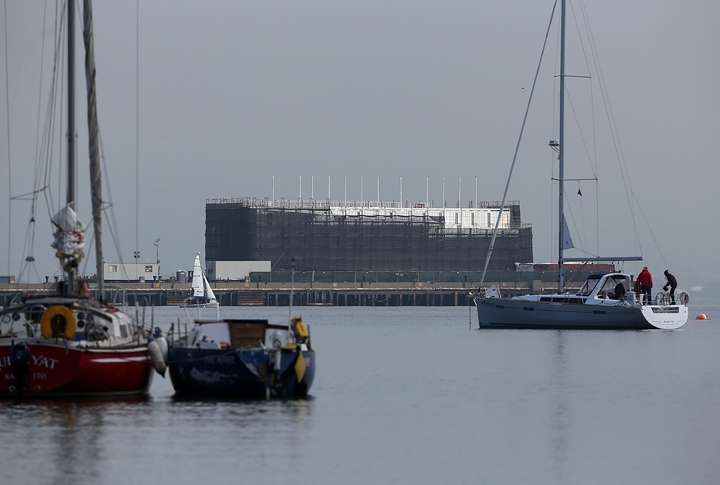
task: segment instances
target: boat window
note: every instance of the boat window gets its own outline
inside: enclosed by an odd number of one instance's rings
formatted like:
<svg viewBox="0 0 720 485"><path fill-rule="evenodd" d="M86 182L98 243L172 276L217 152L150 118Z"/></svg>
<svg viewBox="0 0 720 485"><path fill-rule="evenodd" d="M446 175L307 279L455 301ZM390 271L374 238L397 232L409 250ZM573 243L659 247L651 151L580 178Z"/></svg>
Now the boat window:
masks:
<svg viewBox="0 0 720 485"><path fill-rule="evenodd" d="M598 295L600 298L621 299L630 289L629 279L623 275L614 276L608 277L603 285L601 292L603 296Z"/></svg>
<svg viewBox="0 0 720 485"><path fill-rule="evenodd" d="M583 304L585 299L564 295L561 296L545 297L541 297L539 301L548 302L560 303L575 304Z"/></svg>
<svg viewBox="0 0 720 485"><path fill-rule="evenodd" d="M589 296L601 279L602 275L590 275L585 283L581 289L577 294L579 296Z"/></svg>

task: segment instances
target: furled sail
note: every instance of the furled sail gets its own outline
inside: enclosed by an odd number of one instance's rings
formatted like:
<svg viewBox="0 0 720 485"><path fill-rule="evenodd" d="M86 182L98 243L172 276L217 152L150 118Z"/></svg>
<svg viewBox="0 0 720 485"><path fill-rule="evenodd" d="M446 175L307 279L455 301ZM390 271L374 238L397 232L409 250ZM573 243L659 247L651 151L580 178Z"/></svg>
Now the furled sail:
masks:
<svg viewBox="0 0 720 485"><path fill-rule="evenodd" d="M80 221L70 203L59 211L51 220L53 224L57 229L54 234L54 240L51 246L56 249L56 257L62 260L73 259L79 262L84 256L83 250L85 237L85 225Z"/></svg>

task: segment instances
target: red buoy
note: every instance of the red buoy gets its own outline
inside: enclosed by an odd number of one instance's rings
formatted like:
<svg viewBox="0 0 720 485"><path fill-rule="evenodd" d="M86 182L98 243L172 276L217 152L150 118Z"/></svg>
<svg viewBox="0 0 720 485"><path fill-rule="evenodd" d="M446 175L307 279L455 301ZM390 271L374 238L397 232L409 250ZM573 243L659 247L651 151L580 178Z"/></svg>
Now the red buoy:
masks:
<svg viewBox="0 0 720 485"><path fill-rule="evenodd" d="M705 314L701 314L697 316L697 319L700 320L706 320L707 318Z"/></svg>

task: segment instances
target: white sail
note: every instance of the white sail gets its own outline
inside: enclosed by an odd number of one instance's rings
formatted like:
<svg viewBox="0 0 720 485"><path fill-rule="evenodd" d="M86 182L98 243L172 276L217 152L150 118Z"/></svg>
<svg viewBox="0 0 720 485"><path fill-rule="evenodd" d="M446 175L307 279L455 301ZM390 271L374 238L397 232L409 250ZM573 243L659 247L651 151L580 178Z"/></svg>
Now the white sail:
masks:
<svg viewBox="0 0 720 485"><path fill-rule="evenodd" d="M211 304L216 302L217 301L215 296L210 286L208 281L203 274L203 279L206 290L207 298L207 303Z"/></svg>
<svg viewBox="0 0 720 485"><path fill-rule="evenodd" d="M196 255L194 266L192 282L193 298L202 298L205 296L203 280L204 279L202 269L200 263L200 255L199 251Z"/></svg>

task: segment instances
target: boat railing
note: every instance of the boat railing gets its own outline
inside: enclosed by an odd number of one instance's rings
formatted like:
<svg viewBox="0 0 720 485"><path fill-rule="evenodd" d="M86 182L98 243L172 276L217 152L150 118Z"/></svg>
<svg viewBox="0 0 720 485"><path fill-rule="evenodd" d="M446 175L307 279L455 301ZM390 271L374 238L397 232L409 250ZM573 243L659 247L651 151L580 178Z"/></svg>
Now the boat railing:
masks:
<svg viewBox="0 0 720 485"><path fill-rule="evenodd" d="M670 305L683 305L687 306L689 302L689 295L683 291L679 291L674 297L668 292L659 292L655 295L654 302L655 305L661 305L665 306Z"/></svg>
<svg viewBox="0 0 720 485"><path fill-rule="evenodd" d="M457 208L462 205L458 203L440 203L436 205L435 201L415 202L396 200L363 200L359 201L322 199L290 199L282 198L278 199L250 197L240 198L220 198L206 199L206 204L226 204L252 208L274 208L297 209L328 209L332 207L355 208L406 208ZM497 209L503 205L501 201L476 201L469 200L466 208ZM504 203L506 208L520 205L520 201L512 201Z"/></svg>
<svg viewBox="0 0 720 485"><path fill-rule="evenodd" d="M127 303L127 288L122 287L118 286L114 286L106 285L105 288L108 296L107 300L107 304L114 306L121 306L126 309ZM101 301L107 295L100 295ZM122 294L122 298L118 302L118 297Z"/></svg>

